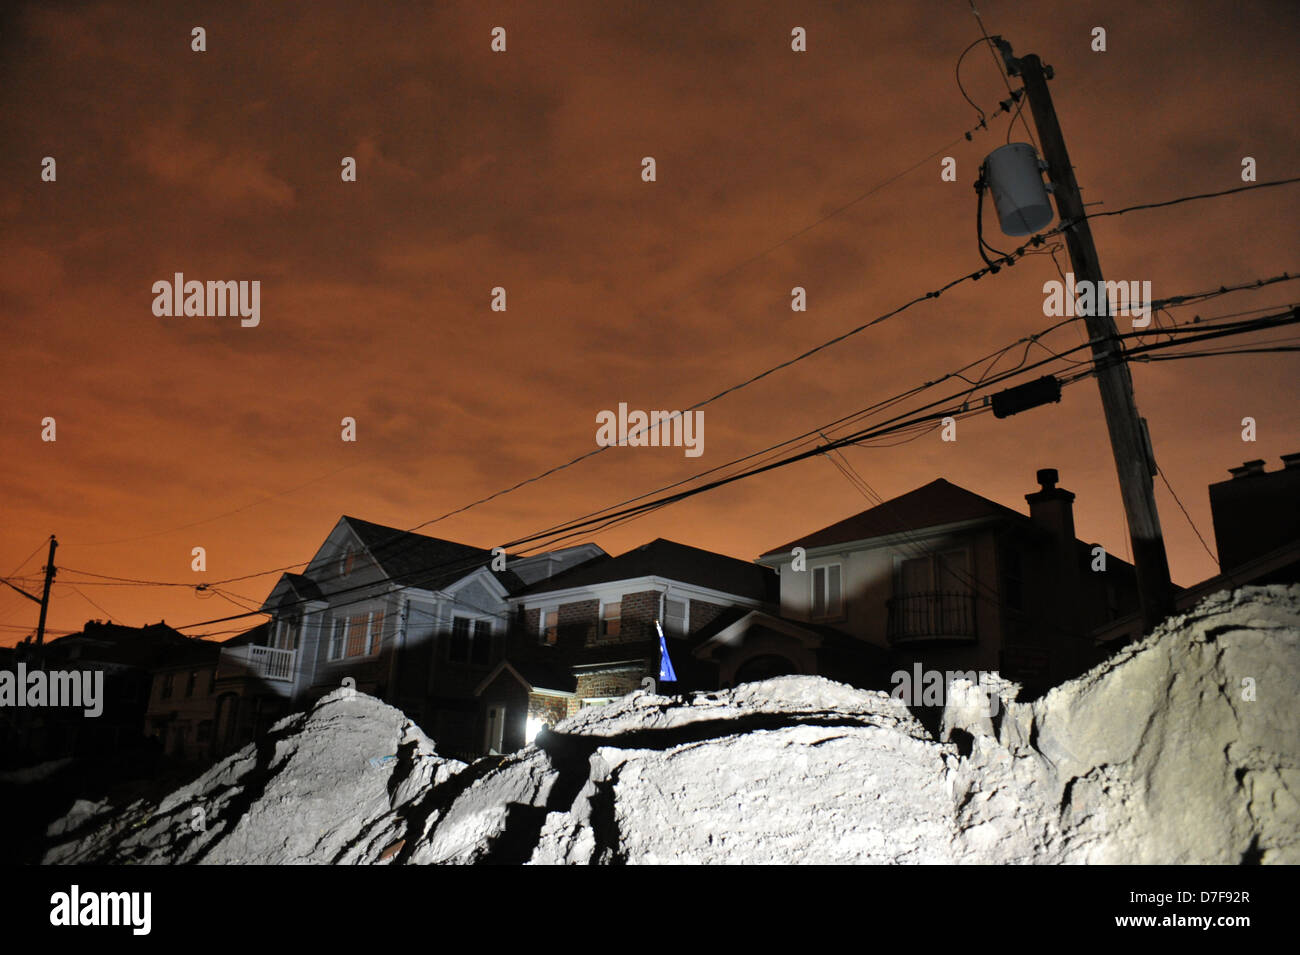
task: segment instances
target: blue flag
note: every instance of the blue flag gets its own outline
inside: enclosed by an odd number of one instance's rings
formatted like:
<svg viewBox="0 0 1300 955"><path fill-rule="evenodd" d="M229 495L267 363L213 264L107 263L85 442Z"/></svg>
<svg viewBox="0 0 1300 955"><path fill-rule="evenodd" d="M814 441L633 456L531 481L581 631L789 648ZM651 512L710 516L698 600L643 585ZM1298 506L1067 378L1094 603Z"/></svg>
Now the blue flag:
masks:
<svg viewBox="0 0 1300 955"><path fill-rule="evenodd" d="M661 656L659 675L660 681L669 682L677 682L677 677L670 658L663 631L660 622L656 619L656 626L659 637Z"/></svg>

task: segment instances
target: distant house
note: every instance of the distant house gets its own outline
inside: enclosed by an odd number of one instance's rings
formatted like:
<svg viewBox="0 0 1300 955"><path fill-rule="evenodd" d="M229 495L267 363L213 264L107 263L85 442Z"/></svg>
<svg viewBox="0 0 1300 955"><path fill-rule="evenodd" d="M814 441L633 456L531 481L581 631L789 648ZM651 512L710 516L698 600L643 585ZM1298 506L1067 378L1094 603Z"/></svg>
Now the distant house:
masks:
<svg viewBox="0 0 1300 955"><path fill-rule="evenodd" d="M222 644L191 639L188 645L170 653L152 669L153 679L145 719L146 733L160 743L163 754L176 759L191 761L207 760L215 755L215 724L216 672Z"/></svg>
<svg viewBox="0 0 1300 955"><path fill-rule="evenodd" d="M103 673L102 714L89 718L79 709L51 708L25 711L26 723L23 729L23 745L31 759L50 759L67 756L110 756L140 749L146 740L146 713L149 702L154 667L188 653L199 643L161 622L139 628L91 619L81 631L50 640L40 653L47 671L95 670ZM13 655L14 662L33 659L34 647L22 644Z"/></svg>
<svg viewBox="0 0 1300 955"><path fill-rule="evenodd" d="M764 671L823 673L863 664L846 662L843 636L887 655L888 670L909 669L916 663L937 670L988 670L1037 688L1052 685L1096 661L1092 630L1137 608L1136 577L1132 566L1108 553L1102 570L1097 548L1075 538L1071 492L1058 488L1056 470L1039 470L1040 489L1027 495L1028 516L941 479L766 552L758 561L780 573L780 620L743 620L699 650L718 661L723 682L740 678L760 659Z"/></svg>
<svg viewBox="0 0 1300 955"><path fill-rule="evenodd" d="M538 581L605 553L594 545L582 545L527 557L516 557L345 516L340 519L301 574L284 573L260 608L272 619L222 646L216 675L216 732L219 752L243 744L283 715L346 684L394 704L419 723L446 753L473 754L482 735L474 687L503 656L510 617L509 597Z"/></svg>
<svg viewBox="0 0 1300 955"><path fill-rule="evenodd" d="M659 683L660 652L655 620L661 621L678 681L663 687L664 691L716 687L716 669L690 652L702 632L723 618L776 607L776 577L770 570L745 561L660 538L616 557L604 556L530 586L509 598L515 621L508 654L476 687L483 715L483 749L502 753L524 745L541 725L552 724L586 706L603 704L641 687L647 678Z"/></svg>

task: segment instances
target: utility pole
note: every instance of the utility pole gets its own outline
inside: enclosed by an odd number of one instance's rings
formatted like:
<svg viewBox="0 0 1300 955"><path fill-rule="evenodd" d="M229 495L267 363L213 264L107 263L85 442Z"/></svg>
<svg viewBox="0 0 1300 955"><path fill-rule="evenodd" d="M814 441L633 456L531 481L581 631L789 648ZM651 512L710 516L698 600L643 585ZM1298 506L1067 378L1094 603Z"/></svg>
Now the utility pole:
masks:
<svg viewBox="0 0 1300 955"><path fill-rule="evenodd" d="M54 564L54 557L57 546L57 539L51 534L45 575L36 640L38 661L42 655L42 648L52 580L56 572Z"/></svg>
<svg viewBox="0 0 1300 955"><path fill-rule="evenodd" d="M1138 413L1128 365L1107 302L1101 267L1047 83L1051 73L1034 53L1016 60L1008 43L997 39L1011 75L1020 75L1032 110L1061 222L1068 225L1063 232L1077 282L1092 281L1098 307L1083 316L1090 338L1102 402L1121 489L1140 594L1144 631L1149 631L1173 612L1173 588L1154 495L1153 479L1155 466L1145 422Z"/></svg>

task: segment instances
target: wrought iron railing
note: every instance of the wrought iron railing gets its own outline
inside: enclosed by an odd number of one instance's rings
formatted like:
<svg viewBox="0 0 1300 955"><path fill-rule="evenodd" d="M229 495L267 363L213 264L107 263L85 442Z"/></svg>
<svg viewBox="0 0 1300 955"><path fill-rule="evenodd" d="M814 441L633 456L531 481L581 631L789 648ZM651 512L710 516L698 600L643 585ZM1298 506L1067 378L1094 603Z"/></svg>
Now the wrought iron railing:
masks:
<svg viewBox="0 0 1300 955"><path fill-rule="evenodd" d="M911 593L895 597L888 601L888 637L891 643L931 640L974 640L976 635L975 595L966 593L934 591Z"/></svg>

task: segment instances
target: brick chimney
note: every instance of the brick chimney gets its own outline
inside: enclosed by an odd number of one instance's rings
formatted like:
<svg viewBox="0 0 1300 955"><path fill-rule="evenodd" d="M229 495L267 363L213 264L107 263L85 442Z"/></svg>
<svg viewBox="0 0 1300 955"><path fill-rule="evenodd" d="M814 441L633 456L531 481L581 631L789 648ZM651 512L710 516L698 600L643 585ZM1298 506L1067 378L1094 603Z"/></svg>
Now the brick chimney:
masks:
<svg viewBox="0 0 1300 955"><path fill-rule="evenodd" d="M1037 470L1036 478L1040 484L1040 490L1026 495L1026 500L1030 507L1030 516L1035 524L1052 534L1057 540L1070 548L1074 546L1075 534L1072 505L1076 495L1056 486L1059 479L1058 471L1052 467Z"/></svg>
<svg viewBox="0 0 1300 955"><path fill-rule="evenodd" d="M1300 538L1300 452L1282 455L1283 468L1266 472L1264 460L1255 459L1229 469L1230 479L1209 486L1209 497L1220 566L1225 572Z"/></svg>

